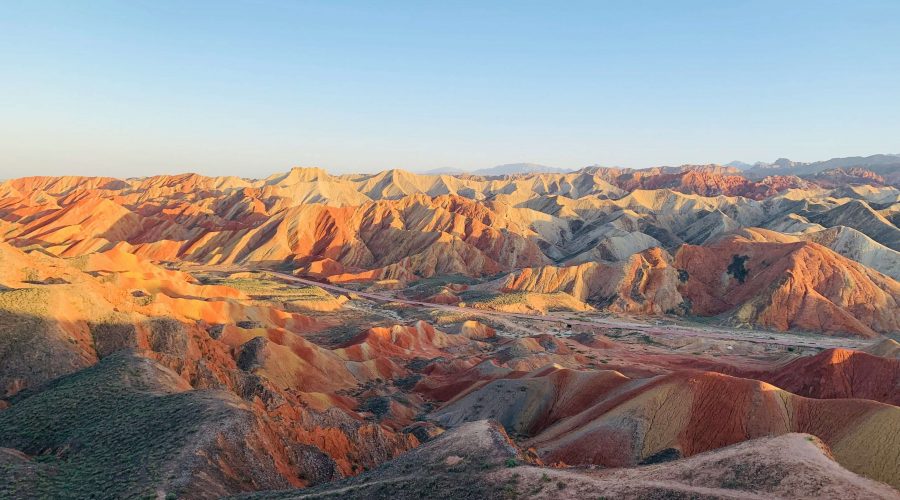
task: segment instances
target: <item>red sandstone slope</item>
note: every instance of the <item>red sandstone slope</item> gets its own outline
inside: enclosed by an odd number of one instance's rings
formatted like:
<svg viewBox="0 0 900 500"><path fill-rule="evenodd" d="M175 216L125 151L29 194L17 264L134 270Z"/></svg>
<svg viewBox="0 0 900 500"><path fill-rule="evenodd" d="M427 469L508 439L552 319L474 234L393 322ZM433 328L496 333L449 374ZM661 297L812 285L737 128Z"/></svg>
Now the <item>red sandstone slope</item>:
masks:
<svg viewBox="0 0 900 500"><path fill-rule="evenodd" d="M799 395L820 399L853 398L871 399L900 407L900 360L876 356L863 352L844 349L829 349L817 355L796 359L773 373L759 377L779 387Z"/></svg>
<svg viewBox="0 0 900 500"><path fill-rule="evenodd" d="M767 177L759 181L753 181L739 175L740 171L732 168L710 165L706 166L687 166L675 169L655 168L629 172L611 176L611 182L629 192L639 189L670 189L687 194L695 194L703 196L741 196L754 199L763 199L789 189L806 189L810 184L795 176L781 176Z"/></svg>
<svg viewBox="0 0 900 500"><path fill-rule="evenodd" d="M781 330L798 329L838 334L844 332L871 338L879 332L883 333L900 331L900 284L890 278L843 257L823 246L809 242L782 243L751 241L740 236L731 236L705 246L684 245L677 252L674 263L683 279L677 288L690 303L691 314L712 315L727 313L738 321Z"/></svg>
<svg viewBox="0 0 900 500"><path fill-rule="evenodd" d="M478 344L464 336L450 336L435 329L429 324L423 321L419 321L411 326L396 325L390 328L379 327L370 329L361 333L352 339L337 351L344 358L356 361L364 361L379 358L398 358L437 357L444 353L441 349L461 348L470 350Z"/></svg>
<svg viewBox="0 0 900 500"><path fill-rule="evenodd" d="M895 461L895 450L900 444L900 411L897 407L860 399L812 399L801 397L764 382L709 372L685 371L648 379L630 379L616 372L606 371L577 372L553 368L526 375L514 372L501 375L488 382L471 386L468 392L454 398L434 414L438 421L451 426L487 418L498 419L510 433L527 437L523 444L534 448L545 463L596 464L612 467L623 467L690 456L759 437L803 431L818 436L832 449L838 461L850 470L897 485L900 464Z"/></svg>
<svg viewBox="0 0 900 500"><path fill-rule="evenodd" d="M546 462L560 461L570 464L589 463L617 466L633 465L642 461L653 461L666 455L688 456L758 437L791 432L806 432L817 436L829 445L838 461L849 469L897 486L900 475L900 465L894 457L900 443L900 408L864 400L820 400L803 398L762 382L706 372L682 372L659 378L617 394L612 394L576 416L563 420L543 431L529 442Z"/></svg>
<svg viewBox="0 0 900 500"><path fill-rule="evenodd" d="M112 201L92 190L70 192L62 202L17 213L16 203L4 209L11 228L5 238L19 246L38 244L59 255L76 256L108 248L117 242L129 242L136 254L156 260L187 260L211 264L250 264L269 267L286 263L315 275L336 276L336 280L394 278L404 279L439 274L490 275L517 267L536 265L546 260L533 239L533 230L500 215L488 205L457 196L427 197L419 195L394 201L371 202L355 207L330 207L322 204L300 205L269 214L266 208L248 205L238 200L220 199L180 186L185 195L163 201L164 207L127 198ZM184 198L189 195L203 197L193 203ZM149 191L162 188L152 184Z"/></svg>

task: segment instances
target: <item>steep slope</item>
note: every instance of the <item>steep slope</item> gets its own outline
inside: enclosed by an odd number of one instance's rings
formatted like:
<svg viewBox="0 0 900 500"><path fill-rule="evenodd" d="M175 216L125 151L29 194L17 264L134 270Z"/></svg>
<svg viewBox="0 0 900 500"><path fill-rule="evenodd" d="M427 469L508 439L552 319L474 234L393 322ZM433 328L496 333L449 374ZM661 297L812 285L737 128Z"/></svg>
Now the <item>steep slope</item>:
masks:
<svg viewBox="0 0 900 500"><path fill-rule="evenodd" d="M292 265L323 277L335 276L337 281L376 279L382 278L409 279L414 275L426 277L436 274L490 275L515 267L540 263L546 259L529 236L528 228L506 225L490 207L455 196L429 198L418 196L394 201L375 202L356 207L337 208L320 205L303 205L283 211L256 228L207 233L176 251L165 260L184 259L213 264L241 263L262 266ZM155 245L136 245L135 253L155 252Z"/></svg>
<svg viewBox="0 0 900 500"><path fill-rule="evenodd" d="M501 290L508 292L519 291L546 293L566 292L579 300L605 306L611 311L656 314L677 310L684 301L676 288L677 280L677 271L670 263L670 257L660 248L652 248L633 255L625 261L615 264L589 263L566 267L548 266L524 269L509 276L502 284Z"/></svg>
<svg viewBox="0 0 900 500"><path fill-rule="evenodd" d="M810 221L815 222L827 227L842 226L852 227L867 236L893 250L900 251L900 230L865 202L860 200L851 200L824 213L815 215L809 217Z"/></svg>
<svg viewBox="0 0 900 500"><path fill-rule="evenodd" d="M475 390L458 396L440 408L433 416L444 427L454 427L464 422L486 419L496 420L509 432L515 435L531 436L558 421L581 412L601 396L629 381L627 377L615 371L577 371L551 365L519 378L494 380Z"/></svg>
<svg viewBox="0 0 900 500"><path fill-rule="evenodd" d="M889 359L900 359L900 343L892 339L885 339L872 345L865 349L865 352L881 357Z"/></svg>
<svg viewBox="0 0 900 500"><path fill-rule="evenodd" d="M900 280L900 253L879 243L860 232L852 228L844 226L836 226L829 229L805 234L801 238L818 243L829 248L839 254L882 273L896 280Z"/></svg>
<svg viewBox="0 0 900 500"><path fill-rule="evenodd" d="M682 238L686 243L693 244L702 244L716 237L731 232L740 228L740 224L735 221L719 210L715 210L703 216L696 222L690 225L682 234Z"/></svg>
<svg viewBox="0 0 900 500"><path fill-rule="evenodd" d="M789 363L774 373L760 377L779 387L799 395L820 399L853 398L871 399L900 407L900 360L882 357L862 352L843 349L829 349L817 355L798 359Z"/></svg>
<svg viewBox="0 0 900 500"><path fill-rule="evenodd" d="M114 381L103 375L96 385L112 384L112 394L79 376L106 371L106 360L117 358L122 351L132 351L146 359L135 361L141 366L152 360L178 376L184 409L172 409L166 402L141 397L133 420L122 421L138 430L151 426L176 425L184 417L187 431L159 438L175 448L189 446L190 429L200 425L214 433L215 447L197 451L210 459L197 481L215 481L214 486L184 486L185 496L214 497L245 490L315 484L374 466L417 444L416 437L368 420L355 411L357 400L339 393L382 378L407 374L384 357L361 363L345 360L332 351L311 343L299 334L319 328L312 319L251 300L239 291L222 285L202 285L185 273L164 269L117 249L66 261L36 252L28 254L1 244L3 262L34 266L31 270L12 268L0 273L0 385L0 410L5 430L25 433L0 446L17 448L26 453L22 467L31 471L36 463L46 464L58 450L80 449L80 443L122 439L128 450L102 445L93 446L87 459L45 468L45 473L58 476L61 482L45 481L16 469L11 472L17 492L46 487L50 497L66 483L110 490L109 496L133 496L174 479L154 469L134 476L137 491L114 475L121 469L100 467L87 484L75 477L98 460L119 460L135 452L140 468L162 464L171 453L123 436L124 430L111 423L117 410L130 412L130 394L120 394ZM44 421L41 413L58 413L72 433L84 428L82 416L91 422L85 434L73 435L71 443L56 441L42 446L18 441L46 430L29 427ZM59 397L44 388L66 378L71 376L74 385ZM187 451L174 470L191 471L195 451ZM106 399L94 413L78 406L95 398ZM54 401L31 408L29 403L47 392ZM250 411L252 415L232 418L223 412L237 408ZM225 392L209 397L198 391L213 388ZM172 413L154 413L147 408L171 409ZM129 361L123 370L130 374L136 370ZM41 484L17 481L30 476ZM112 458L95 456L112 449ZM216 421L225 417L221 433ZM67 406L53 406L62 397ZM236 452L234 460L224 455Z"/></svg>
<svg viewBox="0 0 900 500"><path fill-rule="evenodd" d="M900 275L900 253L890 249L852 228L844 226L837 226L826 229L818 225L798 231L788 231L780 232L771 228L743 228L733 232L734 234L751 241L781 243L789 243L803 241L808 241L820 244L845 257L897 280Z"/></svg>
<svg viewBox="0 0 900 500"><path fill-rule="evenodd" d="M123 241L139 232L142 224L141 218L136 214L110 200L96 197L87 198L33 220L11 233L9 237L18 241L20 245L38 243L56 253L63 253L75 244L79 244L80 252L85 253L98 249L112 241Z"/></svg>
<svg viewBox="0 0 900 500"><path fill-rule="evenodd" d="M868 337L900 330L900 283L845 258L818 244L806 242L789 243L753 241L739 235L724 238L707 246L684 245L675 256L675 265L683 277L678 287L680 294L690 301L690 313L702 315L716 315L727 313L736 321L782 330L801 329L837 334L846 333Z"/></svg>

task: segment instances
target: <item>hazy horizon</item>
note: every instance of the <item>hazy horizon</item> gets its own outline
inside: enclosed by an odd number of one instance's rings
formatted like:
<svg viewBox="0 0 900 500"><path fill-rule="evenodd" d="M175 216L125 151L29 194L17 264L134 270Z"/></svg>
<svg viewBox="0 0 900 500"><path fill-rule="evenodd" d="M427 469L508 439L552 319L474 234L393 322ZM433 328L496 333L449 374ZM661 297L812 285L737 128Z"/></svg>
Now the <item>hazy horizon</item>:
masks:
<svg viewBox="0 0 900 500"><path fill-rule="evenodd" d="M0 176L0 181L22 177L56 175L79 176L105 176L123 178L137 178L170 175L196 174L213 177L218 176L232 176L246 179L259 180L281 173L285 173L295 168L312 169L321 169L332 175L375 174L389 170L402 170L417 174L434 175L442 174L455 175L451 173L433 171L447 169L457 169L451 166L428 168L391 167L375 169L333 169L320 165L293 164L277 168L260 167L255 173L246 175L227 173L204 172L198 169L168 169L162 168L133 175L102 174L82 173L75 171L58 174L47 174L40 172L29 174L9 176ZM678 167L690 165L705 165L712 164L724 166L733 161L742 161L751 164L759 161L772 163L778 158L770 160L757 160L749 161L738 159L716 162L684 163L671 163L641 167L595 163L573 167L554 165L539 164L535 162L510 162L470 169L458 169L467 174L496 167L512 165L531 164L572 172L589 167L597 167L643 169L662 167ZM898 153L874 153L872 154L852 154L834 158L853 157L866 157L881 154L894 155ZM820 158L809 160L803 160L792 158L780 157L803 163L812 163L833 158Z"/></svg>
<svg viewBox="0 0 900 500"><path fill-rule="evenodd" d="M465 1L451 4L247 1L225 2L90 2L35 1L0 6L0 61L7 74L1 79L0 178L68 174L130 177L179 172L257 177L299 165L320 166L333 173L366 173L396 168L418 172L439 168L481 169L519 161L572 170L594 164L638 168L668 165L769 161L782 157L809 162L837 157L896 152L900 130L900 37L893 24L900 15L900 2L690 2L572 3L558 6L529 1L497 6Z"/></svg>

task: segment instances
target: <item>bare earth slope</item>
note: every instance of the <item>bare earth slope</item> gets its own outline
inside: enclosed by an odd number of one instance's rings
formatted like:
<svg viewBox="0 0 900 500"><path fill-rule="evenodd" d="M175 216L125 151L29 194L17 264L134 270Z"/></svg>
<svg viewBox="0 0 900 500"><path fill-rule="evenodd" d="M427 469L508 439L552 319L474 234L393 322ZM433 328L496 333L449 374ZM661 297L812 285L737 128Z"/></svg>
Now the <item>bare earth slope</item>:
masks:
<svg viewBox="0 0 900 500"><path fill-rule="evenodd" d="M900 330L900 284L890 278L849 260L818 244L805 242L791 243L755 242L736 235L703 247L684 245L675 256L675 266L686 273L686 278L678 287L682 295L691 301L691 313L705 315L730 314L735 320L782 330L794 328L822 332L851 332L861 336L873 337L877 332L886 333Z"/></svg>
<svg viewBox="0 0 900 500"><path fill-rule="evenodd" d="M320 498L335 497L359 499L418 498L440 495L450 498L468 498L481 499L507 497L550 498L725 498L729 499L798 498L808 497L861 499L870 498L886 499L897 498L897 492L884 485L855 475L833 461L826 446L810 435L792 434L755 440L679 461L630 469L601 471L585 469L555 469L526 464L501 430L484 421L478 421L461 426L397 460L355 478L303 492L287 492L255 495L251 498Z"/></svg>

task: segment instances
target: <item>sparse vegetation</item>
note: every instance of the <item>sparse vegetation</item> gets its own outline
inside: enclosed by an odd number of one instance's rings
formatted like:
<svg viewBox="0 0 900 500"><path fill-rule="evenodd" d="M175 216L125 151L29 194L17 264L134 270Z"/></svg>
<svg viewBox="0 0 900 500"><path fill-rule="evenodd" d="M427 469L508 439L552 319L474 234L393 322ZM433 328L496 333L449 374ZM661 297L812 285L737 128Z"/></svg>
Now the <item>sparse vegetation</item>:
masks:
<svg viewBox="0 0 900 500"><path fill-rule="evenodd" d="M443 275L426 278L422 278L410 284L406 291L412 296L423 297L427 297L440 292L445 287L452 284L463 285L471 285L479 283L477 279L461 275Z"/></svg>
<svg viewBox="0 0 900 500"><path fill-rule="evenodd" d="M744 283L746 279L748 272L745 266L746 261L749 260L749 256L743 255L735 255L732 256L732 260L727 269L727 273L737 279L739 283Z"/></svg>
<svg viewBox="0 0 900 500"><path fill-rule="evenodd" d="M79 498L141 496L149 481L158 485L165 473L166 460L173 458L184 444L211 422L222 417L225 410L190 392L156 395L142 378L142 369L125 356L115 356L98 365L53 382L40 393L19 395L11 409L0 411L0 446L15 448L38 457L45 466L33 469L34 479L25 478L0 485L0 497L18 498L24 495L40 497L75 497Z"/></svg>
<svg viewBox="0 0 900 500"><path fill-rule="evenodd" d="M211 284L225 285L240 290L252 299L261 300L294 301L315 300L329 300L335 297L320 287L309 285L286 284L264 274L257 275L259 276L235 278L220 278L204 277Z"/></svg>

